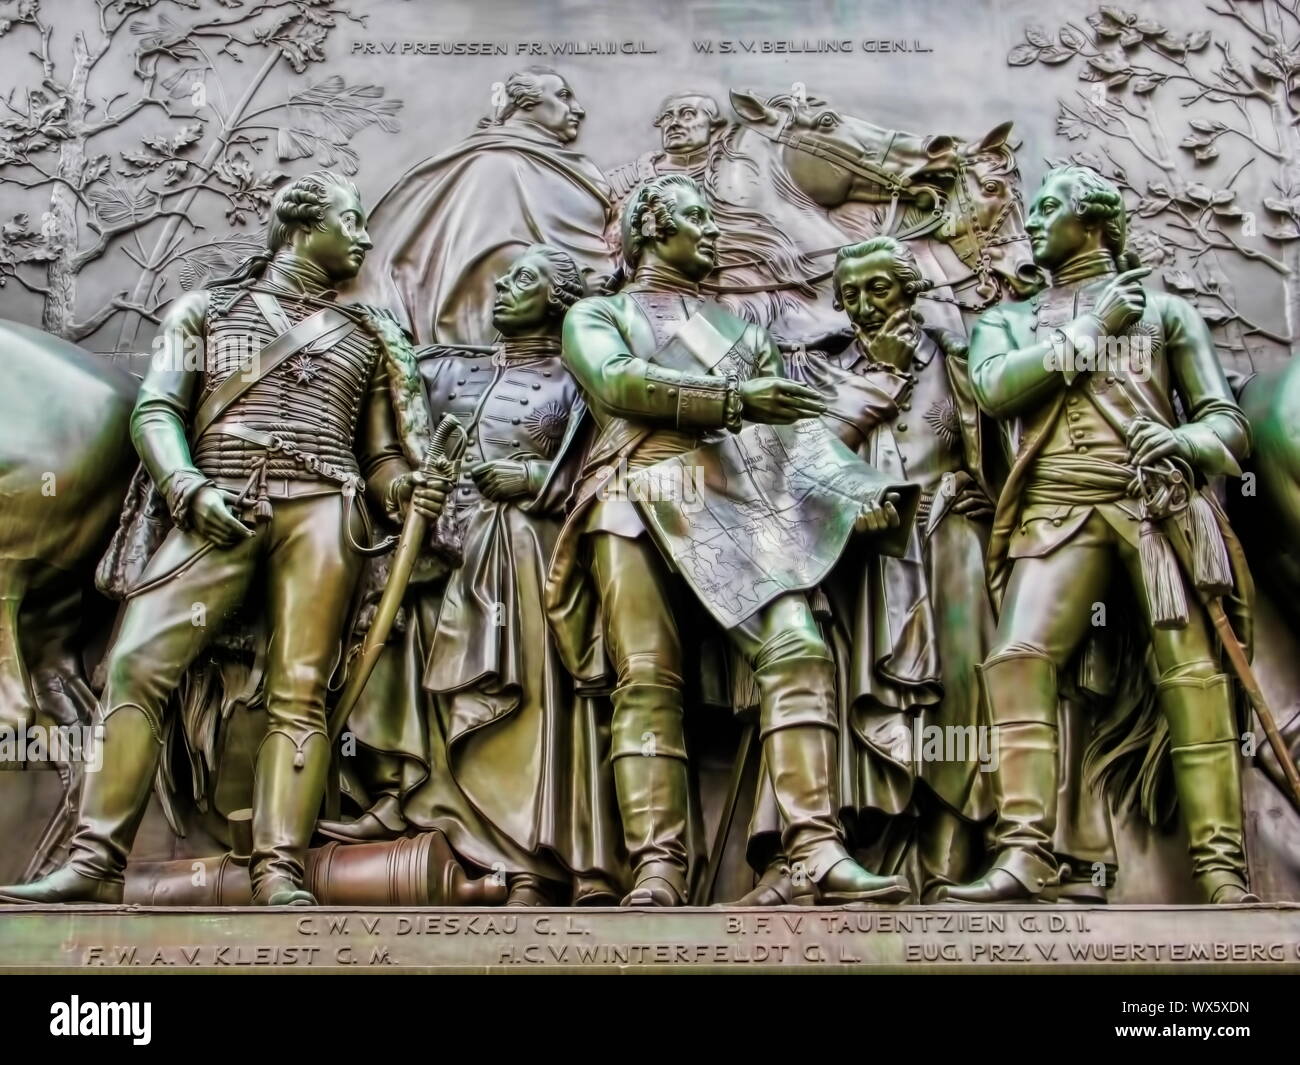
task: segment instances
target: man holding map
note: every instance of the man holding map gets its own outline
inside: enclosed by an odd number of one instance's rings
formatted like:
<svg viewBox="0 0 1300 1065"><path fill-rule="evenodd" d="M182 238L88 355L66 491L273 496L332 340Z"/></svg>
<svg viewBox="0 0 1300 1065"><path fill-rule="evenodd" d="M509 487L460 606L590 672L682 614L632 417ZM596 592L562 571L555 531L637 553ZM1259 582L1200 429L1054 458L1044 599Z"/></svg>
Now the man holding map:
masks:
<svg viewBox="0 0 1300 1065"><path fill-rule="evenodd" d="M871 875L848 856L837 814L834 671L804 592L829 571L854 529L882 532L889 541L910 521L917 497L911 486L888 484L820 426L823 402L815 390L787 379L776 345L762 328L740 320L700 294L699 283L714 265L718 230L701 189L685 175L664 175L647 182L627 201L622 220L623 250L633 281L616 296L587 298L571 308L564 325L563 361L585 391L599 430L554 556L547 588L547 613L562 657L582 687L613 687L612 752L616 789L635 884L624 905L679 906L687 897L687 768L683 727L683 650L671 607L670 562L752 668L759 695L759 729L791 861L800 864L821 902L902 901L909 895L905 879ZM681 490L687 482L701 486L701 498L685 506Z"/></svg>

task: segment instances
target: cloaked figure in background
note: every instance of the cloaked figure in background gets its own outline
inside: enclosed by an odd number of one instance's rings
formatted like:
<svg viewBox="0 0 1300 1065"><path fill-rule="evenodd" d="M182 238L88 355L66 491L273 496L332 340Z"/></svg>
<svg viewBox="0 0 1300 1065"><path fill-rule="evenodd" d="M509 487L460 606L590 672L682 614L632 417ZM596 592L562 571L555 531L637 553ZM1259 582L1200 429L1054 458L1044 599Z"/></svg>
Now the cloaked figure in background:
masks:
<svg viewBox="0 0 1300 1065"><path fill-rule="evenodd" d="M351 295L359 301L392 309L420 345L487 344L493 338L494 283L528 246L542 242L566 253L576 261L588 291L597 290L614 271L614 258L605 236L611 205L610 190L598 167L573 146L586 113L566 80L552 70L533 68L511 74L497 92L494 115L481 121L479 130L452 148L413 167L378 201L370 226L378 250L362 269Z"/></svg>

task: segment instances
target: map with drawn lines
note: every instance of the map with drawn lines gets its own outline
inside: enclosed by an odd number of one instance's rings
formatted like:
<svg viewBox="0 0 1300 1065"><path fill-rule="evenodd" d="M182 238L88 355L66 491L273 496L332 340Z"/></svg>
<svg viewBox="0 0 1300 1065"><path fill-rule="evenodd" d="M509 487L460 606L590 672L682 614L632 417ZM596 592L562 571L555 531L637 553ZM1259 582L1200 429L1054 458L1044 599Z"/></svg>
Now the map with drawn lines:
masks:
<svg viewBox="0 0 1300 1065"><path fill-rule="evenodd" d="M627 485L655 539L709 611L724 628L731 628L786 591L807 589L818 583L839 559L862 505L877 499L886 490L900 491L906 503L904 510L914 508L916 493L907 485L888 481L853 453L815 418L785 426L751 425L734 434L631 474Z"/></svg>

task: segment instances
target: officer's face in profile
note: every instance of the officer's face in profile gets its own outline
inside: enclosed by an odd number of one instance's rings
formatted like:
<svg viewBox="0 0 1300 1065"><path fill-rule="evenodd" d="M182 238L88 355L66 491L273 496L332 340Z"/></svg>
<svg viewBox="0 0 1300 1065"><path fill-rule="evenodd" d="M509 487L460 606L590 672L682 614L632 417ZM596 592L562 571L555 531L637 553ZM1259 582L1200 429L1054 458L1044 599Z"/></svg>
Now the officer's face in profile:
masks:
<svg viewBox="0 0 1300 1065"><path fill-rule="evenodd" d="M517 335L541 327L551 314L551 280L548 261L544 255L526 252L512 266L509 271L495 282L496 295L493 308L493 324L503 336Z"/></svg>
<svg viewBox="0 0 1300 1065"><path fill-rule="evenodd" d="M1025 229L1030 238L1033 257L1038 265L1051 270L1067 262L1086 247L1095 231L1085 226L1071 208L1072 181L1067 175L1058 175L1045 181L1035 197L1026 220Z"/></svg>
<svg viewBox="0 0 1300 1065"><path fill-rule="evenodd" d="M890 253L882 251L844 261L835 269L840 303L853 324L868 336L877 332L894 312L910 307L912 303L896 275L894 259Z"/></svg>
<svg viewBox="0 0 1300 1065"><path fill-rule="evenodd" d="M543 75L538 78L541 97L538 103L527 111L527 117L551 132L562 141L569 142L577 137L585 113L567 82L555 75Z"/></svg>
<svg viewBox="0 0 1300 1065"><path fill-rule="evenodd" d="M704 278L715 267L717 252L716 243L719 233L704 195L698 191L678 186L669 190L675 202L670 214L677 230L668 237L659 238L655 245L656 252L665 263L675 267L688 277L698 280Z"/></svg>
<svg viewBox="0 0 1300 1065"><path fill-rule="evenodd" d="M337 185L326 186L328 205L324 219L320 225L306 230L296 245L297 252L314 262L334 281L345 281L355 276L360 269L368 250L373 246L366 230L365 214L357 196L349 190Z"/></svg>

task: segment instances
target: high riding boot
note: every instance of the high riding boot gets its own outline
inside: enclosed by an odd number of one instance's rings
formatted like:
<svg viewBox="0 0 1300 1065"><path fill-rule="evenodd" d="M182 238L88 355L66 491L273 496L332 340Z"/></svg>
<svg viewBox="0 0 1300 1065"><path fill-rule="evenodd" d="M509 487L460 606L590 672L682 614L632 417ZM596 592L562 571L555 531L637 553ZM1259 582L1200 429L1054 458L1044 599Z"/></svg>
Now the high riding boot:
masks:
<svg viewBox="0 0 1300 1065"><path fill-rule="evenodd" d="M833 662L792 646L790 651L773 653L771 643L760 652L761 664L753 671L760 698L760 725L763 732L763 756L783 826L782 848L789 859L792 890L811 885L814 902L831 905L865 901L902 902L910 896L910 887L904 877L882 877L868 872L848 855L838 814L838 747L835 719L836 694Z"/></svg>
<svg viewBox="0 0 1300 1065"><path fill-rule="evenodd" d="M1058 794L1058 735L1056 723L1058 693L1055 666L1045 655L1029 652L1004 653L977 668L994 727L999 763L992 777L998 818L994 830L995 859L989 872L969 884L940 886L934 893L935 900L980 904L1027 901L1055 897L1060 866L1051 848L1056 819Z"/></svg>
<svg viewBox="0 0 1300 1065"><path fill-rule="evenodd" d="M106 718L102 743L102 763L97 771L85 771L79 807L79 823L72 840L69 860L63 867L28 885L0 887L0 902L48 903L77 902L121 904L127 859L152 791L161 745L147 714L134 704L121 704Z"/></svg>
<svg viewBox="0 0 1300 1065"><path fill-rule="evenodd" d="M637 683L620 686L611 694L614 707L611 754L614 780L627 851L634 878L634 887L622 901L623 906L674 906L683 904L687 895L688 776L682 722L680 689L667 686Z"/></svg>
<svg viewBox="0 0 1300 1065"><path fill-rule="evenodd" d="M634 869L634 887L622 901L623 906L674 906L684 904L687 892L687 855L685 843L688 815L688 777L686 761L671 757L624 756L613 762L616 790L627 850Z"/></svg>
<svg viewBox="0 0 1300 1065"><path fill-rule="evenodd" d="M303 886L305 856L322 801L329 765L329 742L324 732L309 733L300 745L284 732L272 731L266 734L258 751L255 770L253 818L253 851L250 868L254 904L275 906L316 904L316 900Z"/></svg>
<svg viewBox="0 0 1300 1065"><path fill-rule="evenodd" d="M745 907L769 907L793 904L795 891L787 858L784 854L778 853L770 860L753 888L730 905Z"/></svg>
<svg viewBox="0 0 1300 1065"><path fill-rule="evenodd" d="M906 901L912 892L905 876L878 876L861 867L846 851L836 809L837 741L835 731L821 726L803 725L779 729L768 735L763 744L775 796L784 821L783 846L789 856L792 891L811 883L817 904L832 905L869 901L895 903Z"/></svg>
<svg viewBox="0 0 1300 1065"><path fill-rule="evenodd" d="M1219 904L1258 902L1259 898L1248 891L1244 845L1240 761L1228 676L1219 673L1209 676L1190 676L1170 670L1159 683L1159 698L1170 730L1172 763L1176 788L1188 836L1194 876L1207 902Z"/></svg>

